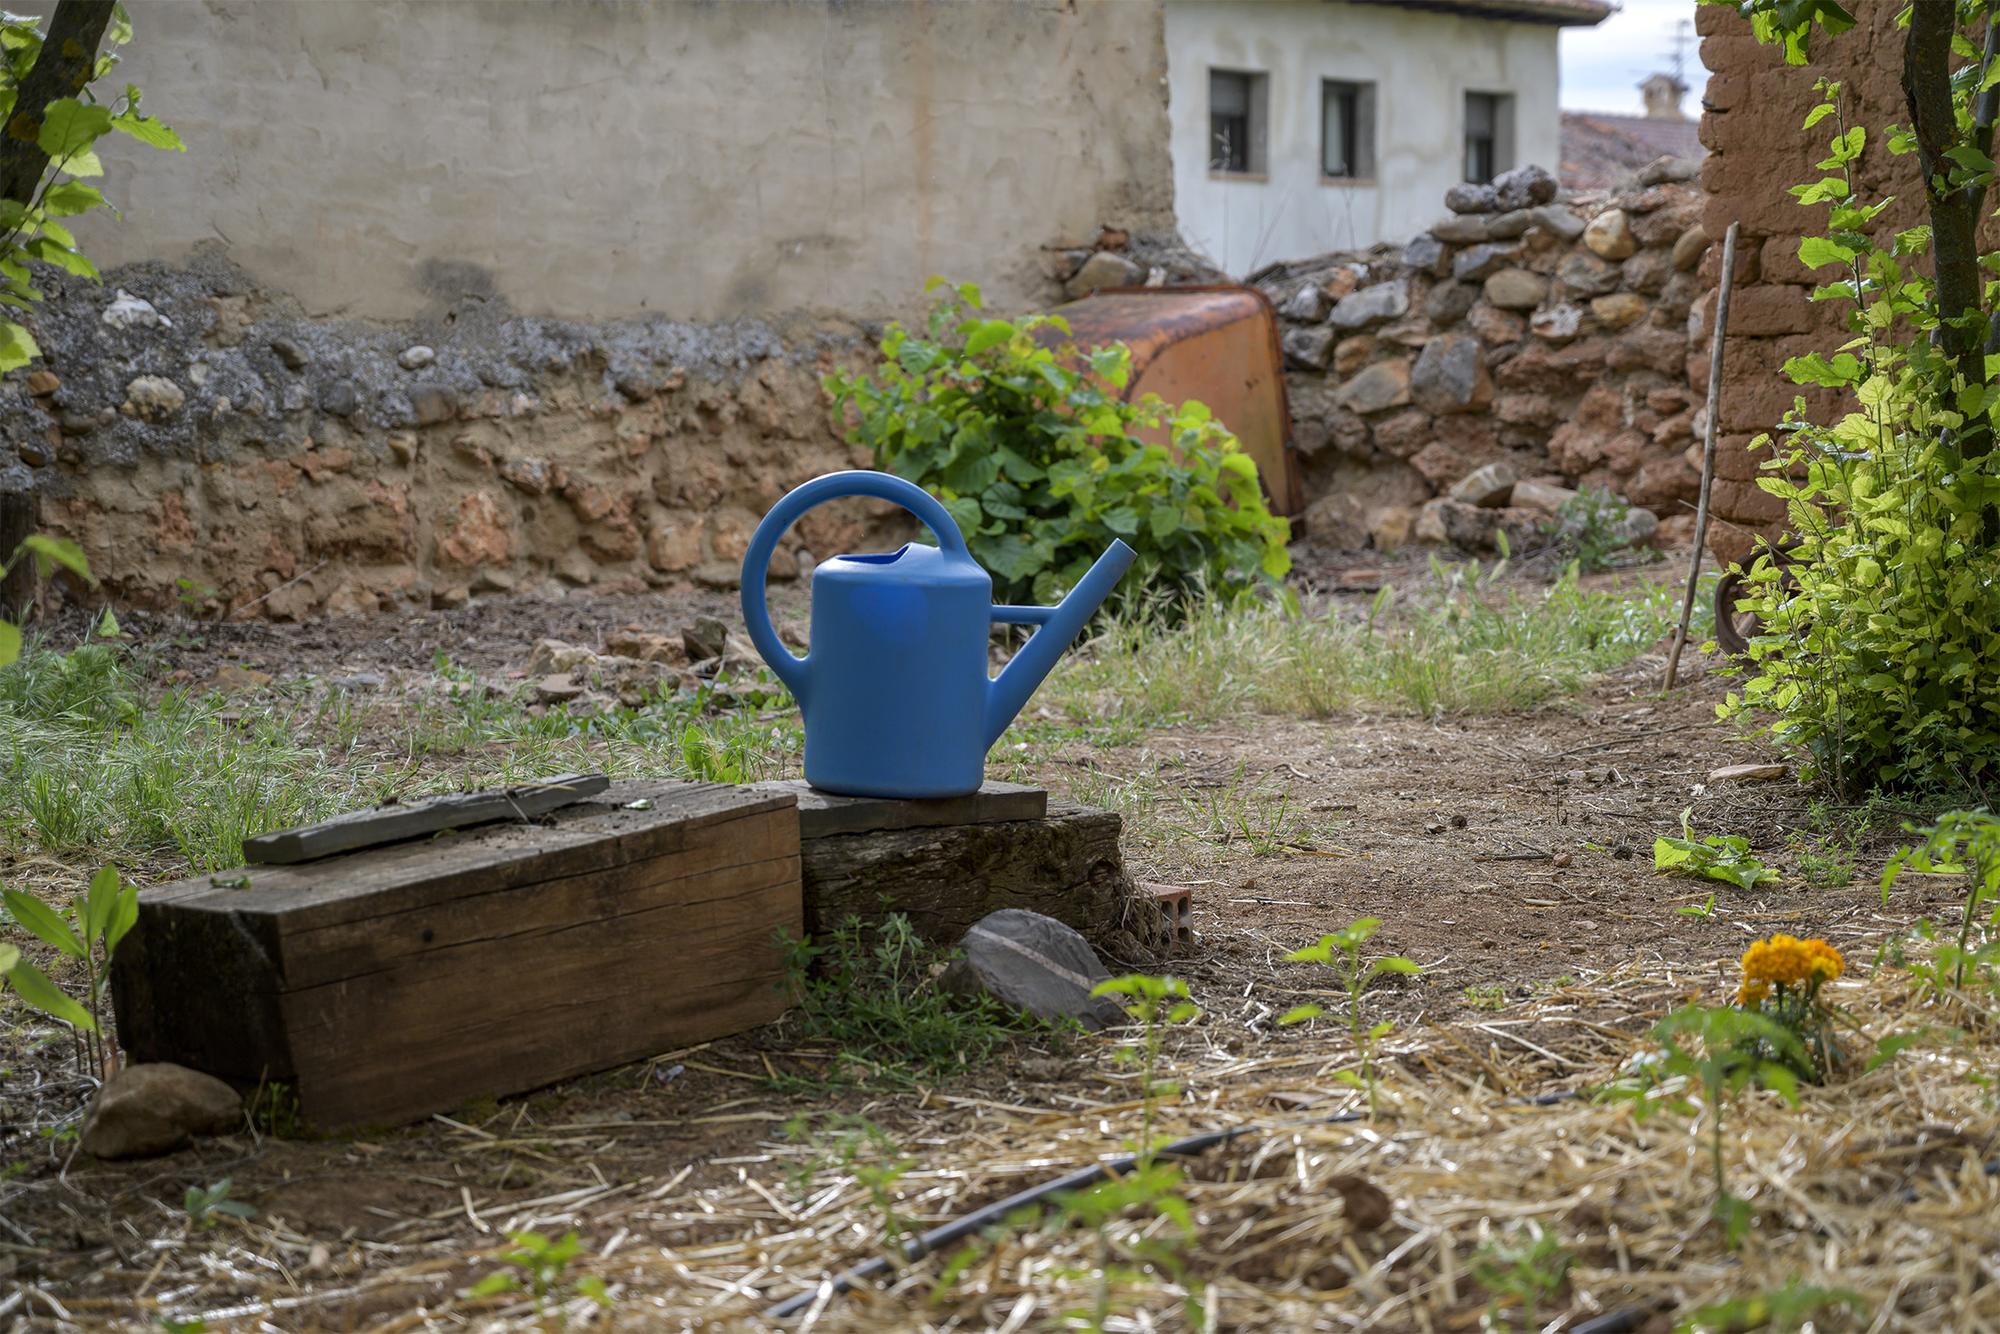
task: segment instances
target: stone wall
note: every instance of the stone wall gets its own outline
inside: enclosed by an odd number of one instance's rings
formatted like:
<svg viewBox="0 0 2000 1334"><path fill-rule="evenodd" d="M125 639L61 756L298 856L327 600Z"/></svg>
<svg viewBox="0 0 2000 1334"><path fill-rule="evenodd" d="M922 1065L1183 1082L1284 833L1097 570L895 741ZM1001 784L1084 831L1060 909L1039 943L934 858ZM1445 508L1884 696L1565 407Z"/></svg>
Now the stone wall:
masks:
<svg viewBox="0 0 2000 1334"><path fill-rule="evenodd" d="M1813 165L1825 156L1830 123L1804 131L1803 118L1818 100L1814 80L1831 76L1843 80L1847 120L1871 130L1858 170L1865 192L1899 196L1882 226L1909 226L1920 217L1921 188L1915 156L1890 156L1882 127L1909 119L1899 84L1902 35L1894 26L1901 2L1866 0L1853 6L1860 24L1837 40L1815 35L1812 66L1786 67L1778 49L1757 44L1747 21L1727 6L1702 5L1695 13L1703 63L1711 73L1703 98L1702 139L1709 151L1700 176L1707 194L1703 226L1719 240L1732 220L1741 222L1735 292L1725 342L1711 548L1727 560L1747 555L1758 532L1776 533L1784 517L1784 504L1755 487L1760 457L1746 448L1757 434L1771 430L1800 394L1820 420L1838 405L1834 391L1794 386L1781 370L1786 359L1812 351L1829 352L1845 340L1844 305L1808 302L1815 277L1797 261L1799 238L1823 230L1827 210L1799 206L1785 188L1820 175ZM1696 309L1690 332L1705 345L1710 335L1722 252L1718 243L1700 269L1706 294ZM1693 386L1706 393L1708 364L1704 358L1692 370Z"/></svg>
<svg viewBox="0 0 2000 1334"><path fill-rule="evenodd" d="M38 493L41 528L80 542L115 601L293 618L457 602L474 593L584 586L630 591L684 580L731 587L754 524L788 487L820 472L867 462L832 432L818 378L830 366L871 356L868 332L854 323L804 319L696 325L653 319L591 325L505 315L470 302L430 326L397 328L304 318L295 302L256 287L242 271L212 253L185 269L145 263L114 272L105 286L63 281L35 319L46 362L0 385L0 489ZM805 518L772 570L790 578L809 550L828 554L861 540L872 510L824 508Z"/></svg>
<svg viewBox="0 0 2000 1334"><path fill-rule="evenodd" d="M1690 165L1663 159L1628 192L1558 197L1555 181L1537 168L1523 168L1490 187L1455 187L1446 198L1452 214L1402 247L1339 253L1268 269L1254 277L1283 316L1291 408L1309 494L1308 530L1328 545L1352 548L1491 534L1494 523L1446 522L1451 488L1481 469L1554 487L1609 490L1679 526L1689 524L1699 478L1700 405L1690 383L1692 309L1701 290L1696 270L1709 246ZM1487 485L1476 504L1504 506L1509 491Z"/></svg>

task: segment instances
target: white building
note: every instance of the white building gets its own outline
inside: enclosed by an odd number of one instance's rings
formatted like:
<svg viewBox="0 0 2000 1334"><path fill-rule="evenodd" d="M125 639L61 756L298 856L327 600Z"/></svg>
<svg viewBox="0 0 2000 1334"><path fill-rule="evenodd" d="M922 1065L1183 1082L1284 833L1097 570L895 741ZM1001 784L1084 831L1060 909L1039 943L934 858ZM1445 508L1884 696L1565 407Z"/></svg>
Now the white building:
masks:
<svg viewBox="0 0 2000 1334"><path fill-rule="evenodd" d="M1563 26L1596 24L1612 10L1601 0L1167 0L1165 16L1176 215L1183 238L1239 278L1270 262L1409 238L1437 219L1447 188L1462 181L1483 182L1517 165L1536 164L1555 172L1559 161L1558 34Z"/></svg>

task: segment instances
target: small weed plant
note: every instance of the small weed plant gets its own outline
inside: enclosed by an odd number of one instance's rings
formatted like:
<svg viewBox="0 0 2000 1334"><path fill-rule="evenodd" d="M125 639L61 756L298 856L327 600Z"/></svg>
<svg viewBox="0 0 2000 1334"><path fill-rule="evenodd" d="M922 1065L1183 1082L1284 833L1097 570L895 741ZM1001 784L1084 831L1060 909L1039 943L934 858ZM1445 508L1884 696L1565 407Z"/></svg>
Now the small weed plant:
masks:
<svg viewBox="0 0 2000 1334"><path fill-rule="evenodd" d="M1384 975L1418 976L1421 966L1403 956L1385 956L1364 960L1364 947L1380 928L1380 919L1362 918L1337 932L1324 935L1316 944L1288 953L1287 962L1314 963L1334 969L1341 978L1347 997L1347 1019L1350 1036L1360 1057L1360 1071L1340 1071L1337 1077L1351 1086L1365 1089L1370 1120L1375 1119L1379 1113L1375 1053L1380 1041L1393 1030L1393 1023L1366 1024L1363 1011L1363 992L1372 981ZM1292 1009L1279 1018L1280 1025L1298 1024L1324 1015L1324 1007L1313 1002Z"/></svg>
<svg viewBox="0 0 2000 1334"><path fill-rule="evenodd" d="M580 1253L579 1235L573 1230L556 1239L533 1230L507 1234L514 1248L498 1257L507 1267L486 1275L465 1292L468 1297L478 1298L525 1292L532 1300L538 1314L545 1314L552 1299L559 1306L580 1297L602 1308L610 1308L614 1303L603 1280L591 1275L570 1278L568 1270Z"/></svg>
<svg viewBox="0 0 2000 1334"><path fill-rule="evenodd" d="M1586 488L1562 503L1547 531L1573 554L1581 573L1596 573L1620 564L1639 564L1658 557L1658 553L1648 547L1633 548L1627 524L1632 509L1624 499L1608 491Z"/></svg>
<svg viewBox="0 0 2000 1334"><path fill-rule="evenodd" d="M1167 1027L1194 1021L1201 1011L1191 999L1185 982L1177 978L1134 974L1109 979L1095 986L1092 996L1117 998L1129 1017L1142 1028L1142 1043L1136 1054L1130 1048L1120 1048L1120 1058L1135 1061L1141 1066L1143 1110L1140 1142L1137 1151L1142 1162L1150 1161L1153 1152L1152 1137L1158 1100L1178 1093L1178 1086L1157 1077Z"/></svg>
<svg viewBox="0 0 2000 1334"><path fill-rule="evenodd" d="M1748 890L1777 879L1777 873L1750 854L1748 839L1738 835L1708 835L1697 838L1691 826L1692 808L1686 808L1681 815L1682 836L1658 836L1654 846L1654 870L1718 881Z"/></svg>
<svg viewBox="0 0 2000 1334"><path fill-rule="evenodd" d="M1825 1288L1804 1284L1795 1279L1766 1293L1730 1299L1698 1308L1675 1326L1675 1334L1736 1334L1740 1331L1760 1330L1787 1331L1817 1328L1819 1320L1843 1311L1865 1320L1869 1313L1867 1301L1849 1289Z"/></svg>
<svg viewBox="0 0 2000 1334"><path fill-rule="evenodd" d="M1917 935L1934 943L1930 961L1914 961L1904 957L1898 961L1925 979L1935 991L1962 991L1971 979L1992 995L2000 995L2000 818L1985 810L1947 812L1933 825L1920 831L1922 843L1900 850L1886 866L1880 883L1884 905L1897 879L1905 872L1962 874L1967 887L1955 938L1935 944L1935 932L1928 920L1918 924Z"/></svg>
<svg viewBox="0 0 2000 1334"><path fill-rule="evenodd" d="M256 1215L256 1209L247 1203L229 1198L233 1183L228 1177L205 1187L189 1187L184 1196L183 1207L192 1227L198 1231L205 1231L214 1227L224 1219L247 1220Z"/></svg>
<svg viewBox="0 0 2000 1334"><path fill-rule="evenodd" d="M836 373L826 378L838 425L873 452L877 466L933 491L953 516L977 561L992 574L997 600L1052 603L1074 584L1114 539L1135 547L1139 562L1120 588L1172 594L1166 610L1203 593L1229 603L1254 590L1273 589L1290 567L1287 523L1267 510L1254 461L1202 404L1190 402L1173 409L1152 394L1130 403L1122 395L1132 376L1130 349L1117 343L1083 352L1069 343L1069 326L1058 316L1032 316L1018 321L984 318L978 288L932 281L926 290L941 293L922 332L893 323L880 342L882 363L873 373Z"/></svg>
<svg viewBox="0 0 2000 1334"><path fill-rule="evenodd" d="M1554 1233L1533 1219L1486 1242L1472 1259L1472 1278L1495 1297L1482 1316L1482 1329L1499 1330L1511 1327L1503 1321L1503 1299L1508 1299L1522 1311L1523 1329L1540 1330L1540 1308L1561 1294L1574 1258Z"/></svg>
<svg viewBox="0 0 2000 1334"><path fill-rule="evenodd" d="M1630 1100L1638 1119L1663 1110L1696 1122L1707 1117L1710 1161L1716 1191L1711 1214L1721 1226L1726 1243L1733 1249L1747 1234L1753 1218L1750 1204L1729 1192L1725 1154L1725 1105L1728 1099L1752 1087L1772 1089L1793 1105L1798 1101L1796 1071L1811 1059L1796 1034L1784 1024L1765 1014L1732 1006L1689 1006L1670 1012L1652 1030L1660 1048L1634 1059L1631 1075L1608 1088L1606 1096Z"/></svg>
<svg viewBox="0 0 2000 1334"><path fill-rule="evenodd" d="M121 881L117 868L104 867L93 876L86 889L75 897L68 919L34 895L15 889L0 890L9 916L28 933L82 966L86 999L80 1005L35 966L19 958L18 950L5 946L12 957L0 953L0 972L27 1005L68 1026L77 1037L79 1066L96 1079L109 1075L113 1059L108 1028L110 963L119 944L137 920L137 889Z"/></svg>
<svg viewBox="0 0 2000 1334"><path fill-rule="evenodd" d="M811 1149L814 1157L795 1172L795 1181L802 1186L819 1170L837 1170L851 1176L865 1188L880 1225L883 1254L893 1270L901 1267L904 1257L903 1240L911 1228L898 1209L897 1185L916 1163L902 1154L893 1136L865 1117L840 1112L816 1124L802 1115L786 1123L786 1137Z"/></svg>
<svg viewBox="0 0 2000 1334"><path fill-rule="evenodd" d="M781 937L789 984L797 1001L794 1019L804 1036L836 1047L836 1061L826 1083L883 1082L905 1085L960 1071L979 1063L1027 1032L1046 1031L1047 1025L983 997L960 997L938 990L933 977L948 957L924 943L905 914L891 913L871 924L850 916L821 941Z"/></svg>

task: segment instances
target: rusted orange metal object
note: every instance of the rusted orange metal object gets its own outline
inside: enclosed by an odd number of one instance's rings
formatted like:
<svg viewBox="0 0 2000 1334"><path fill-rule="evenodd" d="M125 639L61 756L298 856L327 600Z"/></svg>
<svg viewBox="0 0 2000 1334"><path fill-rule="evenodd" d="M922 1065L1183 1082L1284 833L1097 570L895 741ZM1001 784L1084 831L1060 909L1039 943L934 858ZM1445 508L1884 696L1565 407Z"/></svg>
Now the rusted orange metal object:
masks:
<svg viewBox="0 0 2000 1334"><path fill-rule="evenodd" d="M1073 341L1083 349L1121 341L1131 349L1132 373L1123 396L1129 402L1151 393L1172 404L1198 399L1234 434L1256 464L1272 512L1290 517L1303 508L1302 486L1291 431L1277 321L1269 299L1256 289L1231 285L1104 289L1050 311L1068 321ZM1062 341L1060 335L1048 330L1043 340L1050 345Z"/></svg>

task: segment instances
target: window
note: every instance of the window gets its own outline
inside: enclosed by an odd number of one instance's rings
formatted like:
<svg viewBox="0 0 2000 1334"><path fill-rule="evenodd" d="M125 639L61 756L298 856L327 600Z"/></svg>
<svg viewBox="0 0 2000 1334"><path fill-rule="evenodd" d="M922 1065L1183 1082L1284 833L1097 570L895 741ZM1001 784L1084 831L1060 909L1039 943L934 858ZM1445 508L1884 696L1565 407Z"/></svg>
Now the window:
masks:
<svg viewBox="0 0 2000 1334"><path fill-rule="evenodd" d="M1374 131L1374 84L1327 80L1322 82L1322 176L1331 179L1373 178L1375 172L1373 149Z"/></svg>
<svg viewBox="0 0 2000 1334"><path fill-rule="evenodd" d="M1484 184L1511 168L1513 145L1513 96L1506 94L1468 92L1465 97L1464 175L1467 183Z"/></svg>
<svg viewBox="0 0 2000 1334"><path fill-rule="evenodd" d="M1257 73L1211 69L1209 76L1210 141L1210 170L1232 174L1262 174L1265 170L1267 76Z"/></svg>

